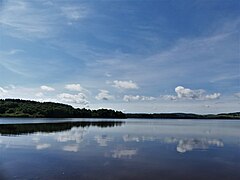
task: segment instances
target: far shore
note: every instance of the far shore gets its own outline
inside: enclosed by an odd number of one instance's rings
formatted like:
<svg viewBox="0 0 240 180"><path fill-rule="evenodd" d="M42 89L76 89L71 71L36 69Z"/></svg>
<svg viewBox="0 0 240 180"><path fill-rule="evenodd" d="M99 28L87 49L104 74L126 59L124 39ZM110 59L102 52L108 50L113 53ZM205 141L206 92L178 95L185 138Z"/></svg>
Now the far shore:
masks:
<svg viewBox="0 0 240 180"><path fill-rule="evenodd" d="M135 118L140 119L240 119L240 112L227 113L211 114L207 114L201 115L203 114L185 113L149 113L151 114L145 113L123 113L123 112L110 109L103 109L93 110L82 108L83 109L77 108L73 108L72 106L65 104L50 102L40 102L27 100L17 99L0 99L0 117L9 118L92 118L97 119L101 118L106 119L131 119Z"/></svg>

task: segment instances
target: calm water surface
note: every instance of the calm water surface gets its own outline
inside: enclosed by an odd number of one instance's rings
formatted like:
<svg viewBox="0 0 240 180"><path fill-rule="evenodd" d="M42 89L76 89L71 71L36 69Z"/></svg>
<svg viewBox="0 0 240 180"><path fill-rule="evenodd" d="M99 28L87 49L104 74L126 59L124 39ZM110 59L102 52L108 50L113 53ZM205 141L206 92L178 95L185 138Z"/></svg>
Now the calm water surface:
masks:
<svg viewBox="0 0 240 180"><path fill-rule="evenodd" d="M115 124L103 126L93 125L84 126L75 124L69 125L63 128L63 124L56 124L54 129L49 125L36 125L36 131L28 132L29 126L24 126L18 127L13 130L0 125L0 180L17 179L42 179L46 180L63 179L96 179L105 180L112 179L116 180L121 179L152 180L174 180L178 179L191 180L205 179L214 180L240 180L240 121L228 120L146 120L130 119L121 124ZM80 121L84 119L40 119L36 120L12 119L8 119L0 118L0 124L13 123L30 123L47 122ZM93 119L85 119L89 121Z"/></svg>

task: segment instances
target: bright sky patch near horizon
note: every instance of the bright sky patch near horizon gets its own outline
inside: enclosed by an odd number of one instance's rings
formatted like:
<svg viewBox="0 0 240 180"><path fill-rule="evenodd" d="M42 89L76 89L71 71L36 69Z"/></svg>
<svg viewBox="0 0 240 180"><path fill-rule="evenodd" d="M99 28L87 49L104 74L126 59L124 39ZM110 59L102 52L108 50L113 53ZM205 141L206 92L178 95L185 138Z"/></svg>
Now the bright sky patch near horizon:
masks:
<svg viewBox="0 0 240 180"><path fill-rule="evenodd" d="M0 0L0 98L16 98L66 103L80 108L84 107L93 109L108 108L129 112L180 112L211 113L240 111L240 69L239 52L240 5L240 1L236 0L172 0L146 1L128 0L120 1L116 0L88 1L60 0Z"/></svg>

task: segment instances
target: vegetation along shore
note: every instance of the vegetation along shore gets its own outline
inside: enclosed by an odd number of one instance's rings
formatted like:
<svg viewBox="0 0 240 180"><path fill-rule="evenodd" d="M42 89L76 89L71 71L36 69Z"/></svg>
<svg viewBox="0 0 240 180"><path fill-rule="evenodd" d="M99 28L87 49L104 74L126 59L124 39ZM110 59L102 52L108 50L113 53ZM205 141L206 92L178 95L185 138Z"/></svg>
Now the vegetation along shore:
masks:
<svg viewBox="0 0 240 180"><path fill-rule="evenodd" d="M227 113L213 114L202 115L189 113L155 113L151 114L141 113L124 113L120 111L117 111L109 109L101 109L95 110L75 108L69 105L59 103L47 102L40 102L27 100L15 99L0 99L0 117L15 117L38 118L111 118L116 119L135 118L158 119L240 119L240 112Z"/></svg>

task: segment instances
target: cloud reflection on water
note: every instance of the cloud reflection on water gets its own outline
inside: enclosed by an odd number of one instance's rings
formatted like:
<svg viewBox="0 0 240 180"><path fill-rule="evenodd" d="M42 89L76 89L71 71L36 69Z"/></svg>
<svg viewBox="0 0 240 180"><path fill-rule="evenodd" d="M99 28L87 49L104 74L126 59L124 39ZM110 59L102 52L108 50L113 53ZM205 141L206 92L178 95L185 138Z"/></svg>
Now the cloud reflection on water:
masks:
<svg viewBox="0 0 240 180"><path fill-rule="evenodd" d="M108 143L114 140L113 138L106 135L96 135L94 138L96 142L97 142L99 146L105 147L109 144Z"/></svg>
<svg viewBox="0 0 240 180"><path fill-rule="evenodd" d="M70 152L78 152L79 148L79 144L83 141L84 137L87 133L87 128L79 127L73 127L69 130L60 132L48 133L35 133L31 135L21 135L16 137L6 136L0 136L5 138L0 139L0 147L3 148L26 148L40 150L44 150L52 148Z"/></svg>
<svg viewBox="0 0 240 180"><path fill-rule="evenodd" d="M122 158L126 158L130 159L134 156L137 155L137 151L138 153L137 149L115 149L117 150L113 150L112 153L112 157L115 158L121 159Z"/></svg>
<svg viewBox="0 0 240 180"><path fill-rule="evenodd" d="M84 128L78 127L72 127L74 128L70 128L72 129L68 131L64 131L62 132L56 133L56 137L55 137L58 142L62 142L75 141L76 143L80 143L82 142L84 137L87 133L87 132Z"/></svg>
<svg viewBox="0 0 240 180"><path fill-rule="evenodd" d="M154 136L140 136L134 135L126 134L122 136L123 141L126 142L137 142L152 141L156 141L161 139L160 137Z"/></svg>
<svg viewBox="0 0 240 180"><path fill-rule="evenodd" d="M37 150L47 149L47 148L51 147L51 144L37 144L36 147Z"/></svg>
<svg viewBox="0 0 240 180"><path fill-rule="evenodd" d="M0 146L7 148L15 148L30 147L38 150L42 150L52 148L56 148L64 151L73 152L79 152L79 144L83 142L86 135L89 134L86 141L88 145L92 145L93 142L98 144L98 146L103 147L111 146L107 148L105 153L110 153L113 158L131 158L137 154L137 150L141 146L136 144L147 142L157 143L162 144L176 144L176 151L180 153L184 153L189 152L195 150L204 150L208 149L212 147L223 147L224 145L223 141L219 139L214 138L206 137L202 135L196 136L197 135L189 136L187 132L185 135L182 134L178 136L167 136L171 133L165 134L156 134L152 135L143 131L132 134L124 133L117 137L114 137L109 134L104 132L104 134L99 133L91 135L89 128L79 127L72 127L71 129L59 132L47 133L35 133L30 136L19 136L18 139L11 138L6 136L5 139L0 139ZM125 148L121 149L115 147L116 144L120 145L124 145ZM26 141L27 137L31 138ZM208 134L205 136L212 136ZM131 147L127 146L131 145ZM203 132L206 133L206 131Z"/></svg>
<svg viewBox="0 0 240 180"><path fill-rule="evenodd" d="M201 150L208 149L210 145L211 146L223 147L224 146L223 142L219 141L221 140L214 139L210 140L204 139L186 139L184 140L179 140L179 142L177 146L177 151L181 153L186 153L184 152L191 151L197 149Z"/></svg>
<svg viewBox="0 0 240 180"><path fill-rule="evenodd" d="M62 150L64 151L73 152L78 152L79 148L80 147L76 144L71 144L73 145L69 145L63 146Z"/></svg>
<svg viewBox="0 0 240 180"><path fill-rule="evenodd" d="M147 142L156 142L169 144L176 143L177 145L176 150L178 151L176 152L184 153L190 151L197 150L202 150L209 149L211 145L212 146L219 147L223 147L224 145L223 141L218 139L210 138L188 138L180 137L182 138L171 137L167 137L149 136L141 136L125 134L125 135L122 136L124 142L127 143L133 142L142 143L146 141Z"/></svg>

